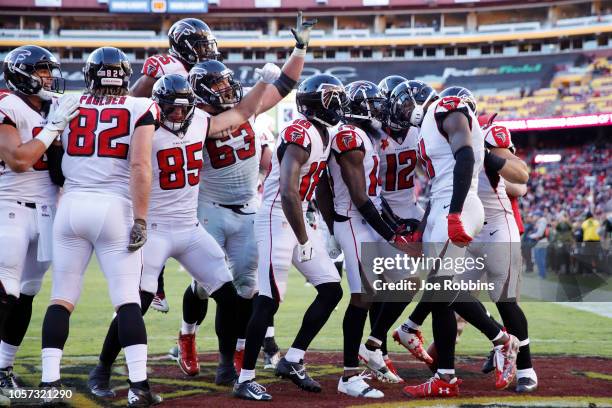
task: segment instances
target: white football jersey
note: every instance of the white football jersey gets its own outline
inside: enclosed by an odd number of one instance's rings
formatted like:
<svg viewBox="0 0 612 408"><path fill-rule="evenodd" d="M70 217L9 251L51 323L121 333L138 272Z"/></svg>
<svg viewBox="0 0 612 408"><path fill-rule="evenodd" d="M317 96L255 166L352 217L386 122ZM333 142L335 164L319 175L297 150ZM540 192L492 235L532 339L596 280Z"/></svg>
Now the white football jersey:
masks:
<svg viewBox="0 0 612 408"><path fill-rule="evenodd" d="M14 173L7 164L0 160L0 198L15 201L55 204L57 196L58 188L50 179L46 158L44 154L31 168L22 173ZM19 132L22 143L26 143L33 139L42 129L47 122L46 118L22 98L12 93L1 93L0 98L0 124L7 124L15 127Z"/></svg>
<svg viewBox="0 0 612 408"><path fill-rule="evenodd" d="M496 171L487 171L485 166L479 174L478 195L482 202L485 212L485 219L491 219L498 215L506 213L513 214L512 204L506 192L505 183L504 179ZM494 123L492 125L482 129L485 135L485 144L490 147L497 148L508 148L512 147L511 136L510 132L505 126L501 126Z"/></svg>
<svg viewBox="0 0 612 408"><path fill-rule="evenodd" d="M65 192L78 191L112 194L130 199L129 185L130 169L129 159L131 138L136 127L145 124L153 124L159 121L159 109L156 103L148 98L139 98L128 96L108 96L100 98L85 94L80 99L79 115L70 122L61 136L64 152L62 168L66 180L64 186Z"/></svg>
<svg viewBox="0 0 612 408"><path fill-rule="evenodd" d="M142 69L142 74L156 79L168 74L178 74L186 78L188 77L189 67L187 67L177 58L167 54L157 54L146 59Z"/></svg>
<svg viewBox="0 0 612 408"><path fill-rule="evenodd" d="M152 154L153 177L149 208L149 217L150 223L193 223L197 222L198 193L202 166L202 150L208 127L209 116L199 109L195 109L194 116L186 132L181 135L176 135L161 125L155 133Z"/></svg>
<svg viewBox="0 0 612 408"><path fill-rule="evenodd" d="M328 165L332 183L334 199L334 206L336 213L345 216L354 216L360 213L352 202L348 188L342 177L340 165L337 160L340 155L353 150L360 150L364 152L363 166L367 193L376 208L380 209L380 205L378 175L379 157L370 138L365 131L356 126L344 124L334 129L330 136L331 152Z"/></svg>
<svg viewBox="0 0 612 408"><path fill-rule="evenodd" d="M205 143L204 156L204 168L200 186L200 201L231 205L246 204L256 196L259 171L259 161L261 154L260 136L255 131L254 118L250 118L247 122L230 131L224 131L225 135L219 139L207 139Z"/></svg>
<svg viewBox="0 0 612 408"><path fill-rule="evenodd" d="M419 156L422 161L430 179L431 187L431 197L435 199L442 197L446 198L452 196L453 188L453 172L455 164L455 159L446 133L442 128L443 119L450 113L456 111L460 112L467 117L472 131L472 144L475 160L470 191L476 195L478 187L478 175L482 169L484 157L484 136L478 124L477 118L459 97L449 96L435 102L430 106L424 117L419 134Z"/></svg>
<svg viewBox="0 0 612 408"><path fill-rule="evenodd" d="M380 138L377 144L378 152L380 159L380 176L382 189L381 194L389 204L395 214L401 218L407 219L414 218L415 212L414 208L418 205L415 190L415 171L417 163L417 148L419 132L418 128L414 127L410 127L405 137L399 139L395 139L386 133Z"/></svg>
<svg viewBox="0 0 612 408"><path fill-rule="evenodd" d="M330 151L330 142L325 147L321 136L314 125L309 121L302 117L291 122L285 129L280 132L277 142L277 148L272 158L271 171L264 183L264 195L262 207L271 207L275 210L282 212L280 193L280 164L279 155L281 159L288 144L295 144L305 149L309 154L308 161L300 168L300 180L299 191L302 202L303 211L306 211L308 201L310 201L321 176L326 169L328 159Z"/></svg>

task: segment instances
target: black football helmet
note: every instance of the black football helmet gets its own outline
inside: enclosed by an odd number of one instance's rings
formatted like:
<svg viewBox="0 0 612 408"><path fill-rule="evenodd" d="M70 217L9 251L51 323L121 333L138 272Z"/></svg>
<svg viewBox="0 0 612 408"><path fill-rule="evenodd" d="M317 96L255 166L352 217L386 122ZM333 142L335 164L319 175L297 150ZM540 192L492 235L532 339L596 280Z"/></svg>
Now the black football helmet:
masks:
<svg viewBox="0 0 612 408"><path fill-rule="evenodd" d="M170 47L169 53L173 56L181 60L185 63L191 66L199 62L211 59L215 60L219 58L221 54L218 51L217 43L216 39L208 25L201 20L194 18L185 18L174 23L168 31L168 35Z"/></svg>
<svg viewBox="0 0 612 408"><path fill-rule="evenodd" d="M394 130L408 129L411 126L420 126L425 115L425 107L428 102L438 98L437 92L431 87L422 81L412 80L403 82L394 88L390 95L388 102L389 110L389 118L388 123L390 128Z"/></svg>
<svg viewBox="0 0 612 408"><path fill-rule="evenodd" d="M452 86L443 90L439 95L441 98L451 96L456 96L460 98L465 102L475 115L477 115L477 108L476 99L472 92L466 88L458 86Z"/></svg>
<svg viewBox="0 0 612 408"><path fill-rule="evenodd" d="M338 124L344 117L344 112L347 106L348 101L344 87L341 81L333 75L325 74L316 74L305 79L299 86L297 90L296 97L297 110L308 119L318 122L327 127L332 127Z"/></svg>
<svg viewBox="0 0 612 408"><path fill-rule="evenodd" d="M4 59L3 70L4 77L8 88L12 91L28 95L36 95L45 100L50 100L54 95L63 93L65 89L65 82L62 76L59 62L53 54L47 50L41 47L33 45L25 45L17 48L8 53ZM38 71L47 70L49 77L41 77Z"/></svg>
<svg viewBox="0 0 612 408"><path fill-rule="evenodd" d="M232 108L242 100L243 92L240 82L234 79L233 72L221 62L214 60L210 60L198 63L189 71L189 82L195 93L196 98L199 103L212 106L220 111Z"/></svg>
<svg viewBox="0 0 612 408"><path fill-rule="evenodd" d="M156 81L153 87L152 94L152 98L159 106L162 126L173 132L184 133L190 124L194 114L196 97L188 81L182 76L178 74L169 74L163 76ZM173 119L177 107L181 112L179 119Z"/></svg>
<svg viewBox="0 0 612 408"><path fill-rule="evenodd" d="M379 87L370 81L361 80L352 82L345 87L346 94L348 99L348 104L345 116L351 120L358 123L363 122L367 122L375 128L380 129L387 119L386 99Z"/></svg>
<svg viewBox="0 0 612 408"><path fill-rule="evenodd" d="M378 86L385 97L388 98L392 90L398 85L408 79L404 77L399 75L391 75L384 78L379 82Z"/></svg>
<svg viewBox="0 0 612 408"><path fill-rule="evenodd" d="M101 92L106 95L116 95L127 94L132 70L130 63L124 52L117 48L113 47L102 47L93 51L89 56L83 69L86 87L89 92L95 94Z"/></svg>

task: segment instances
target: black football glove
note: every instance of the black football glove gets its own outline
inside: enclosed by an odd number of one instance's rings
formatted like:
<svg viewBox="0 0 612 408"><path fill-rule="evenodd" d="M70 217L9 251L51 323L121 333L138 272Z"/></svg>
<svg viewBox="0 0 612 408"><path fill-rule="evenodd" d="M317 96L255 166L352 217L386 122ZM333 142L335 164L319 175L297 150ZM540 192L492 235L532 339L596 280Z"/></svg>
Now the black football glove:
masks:
<svg viewBox="0 0 612 408"><path fill-rule="evenodd" d="M147 228L146 221L142 219L135 219L130 234L130 240L128 246L128 251L135 251L142 247L146 243L147 239Z"/></svg>
<svg viewBox="0 0 612 408"><path fill-rule="evenodd" d="M296 48L303 49L308 46L310 38L311 31L314 26L319 21L315 18L310 20L304 20L303 17L302 11L298 11L296 28L291 28L291 31L296 41Z"/></svg>

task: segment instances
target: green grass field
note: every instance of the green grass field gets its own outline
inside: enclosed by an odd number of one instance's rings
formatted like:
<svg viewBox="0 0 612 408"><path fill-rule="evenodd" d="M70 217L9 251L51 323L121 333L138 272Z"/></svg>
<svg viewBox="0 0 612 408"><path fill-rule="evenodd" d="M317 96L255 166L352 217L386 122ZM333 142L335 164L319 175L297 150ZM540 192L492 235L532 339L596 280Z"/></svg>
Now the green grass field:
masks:
<svg viewBox="0 0 612 408"><path fill-rule="evenodd" d="M532 352L538 354L565 354L612 357L612 325L611 319L561 305L541 303L524 303L523 307L528 317ZM95 260L87 271L81 300L71 318L70 336L65 348L65 355L78 356L94 356L98 354L113 312L109 299L106 282ZM150 354L166 353L175 342L181 318L182 294L190 279L186 272L180 272L178 263L170 261L166 269L166 293L170 303L170 312L164 315L151 309L145 318L148 334ZM276 338L281 348L286 349L290 344L299 326L304 311L317 292L310 286L305 286L303 277L296 271L292 270L286 299L276 316ZM50 296L50 274L48 274L41 292L35 299L32 320L18 357L35 357L40 355L42 321ZM349 297L345 284L345 297L313 344L311 349L326 350L342 350L342 319ZM473 328L467 327L456 350L462 354L485 355L491 344ZM217 345L213 326L215 310L212 299L208 315L200 330L198 343L200 351L213 351ZM427 339L431 339L429 322L425 322L425 334ZM404 350L391 342L390 351ZM495 312L494 306L486 305L490 311Z"/></svg>

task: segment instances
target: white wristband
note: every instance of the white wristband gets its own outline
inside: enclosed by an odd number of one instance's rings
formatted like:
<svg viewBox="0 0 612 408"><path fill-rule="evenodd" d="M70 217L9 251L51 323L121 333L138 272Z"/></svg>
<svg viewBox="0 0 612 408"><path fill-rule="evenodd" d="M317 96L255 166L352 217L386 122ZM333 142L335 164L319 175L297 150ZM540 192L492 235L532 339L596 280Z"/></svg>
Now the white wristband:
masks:
<svg viewBox="0 0 612 408"><path fill-rule="evenodd" d="M305 57L306 53L306 47L300 49L296 47L296 48L293 49L292 56L303 57Z"/></svg>
<svg viewBox="0 0 612 408"><path fill-rule="evenodd" d="M38 134L35 139L40 141L44 144L46 148L48 148L58 136L59 132L55 130L50 130L46 127L43 127L43 128Z"/></svg>

